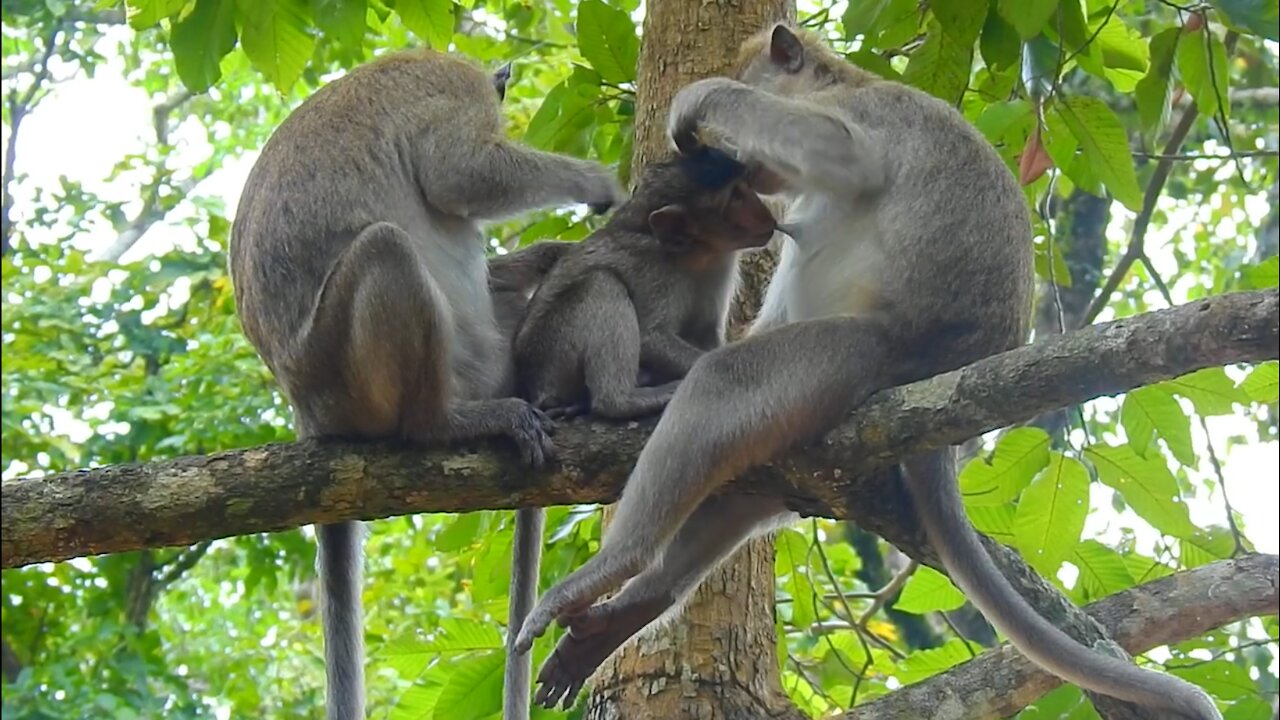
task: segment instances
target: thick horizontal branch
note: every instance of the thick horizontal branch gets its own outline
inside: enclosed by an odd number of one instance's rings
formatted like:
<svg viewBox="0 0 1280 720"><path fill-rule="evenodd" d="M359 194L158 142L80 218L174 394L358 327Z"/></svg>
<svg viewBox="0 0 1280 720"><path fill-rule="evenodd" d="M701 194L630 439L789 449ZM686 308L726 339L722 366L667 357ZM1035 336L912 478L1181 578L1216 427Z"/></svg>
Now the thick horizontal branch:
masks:
<svg viewBox="0 0 1280 720"><path fill-rule="evenodd" d="M1108 634L1130 653L1141 653L1160 646L1190 639L1232 622L1260 615L1276 615L1280 596L1276 588L1280 557L1258 554L1218 562L1126 590L1089 605L1085 611L1105 628ZM947 708L947 720L980 720L1009 717L1059 685L1061 680L1036 666L1007 644L943 673L857 707L845 715L846 720L917 717L921 708Z"/></svg>
<svg viewBox="0 0 1280 720"><path fill-rule="evenodd" d="M153 547L189 545L207 539L286 529L310 523L379 518L413 513L610 502L617 497L652 423L620 425L580 421L564 424L555 436L562 463L537 473L521 466L507 445L496 443L444 450L398 448L384 444L292 443L142 464L120 465L4 482L0 494L3 568ZM999 355L942 376L881 392L818 446L800 449L777 462L751 470L735 483L734 491L785 494L800 512L855 520L926 562L933 560L890 473L874 471L911 452L946 446L1066 405L1116 393L1206 367L1276 358L1280 351L1280 308L1276 290L1225 295L1089 328Z"/></svg>

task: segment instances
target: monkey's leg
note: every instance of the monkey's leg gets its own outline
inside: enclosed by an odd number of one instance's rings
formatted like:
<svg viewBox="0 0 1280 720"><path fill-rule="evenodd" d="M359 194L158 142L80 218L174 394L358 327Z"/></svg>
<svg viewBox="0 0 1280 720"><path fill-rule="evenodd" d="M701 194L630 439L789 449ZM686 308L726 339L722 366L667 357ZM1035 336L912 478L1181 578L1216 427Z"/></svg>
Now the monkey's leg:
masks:
<svg viewBox="0 0 1280 720"><path fill-rule="evenodd" d="M646 333L642 338L640 360L644 366L651 367L657 372L668 376L680 378L686 376L694 364L706 351L695 346L673 333Z"/></svg>
<svg viewBox="0 0 1280 720"><path fill-rule="evenodd" d="M585 606L650 566L698 505L745 468L768 459L793 444L826 431L873 392L889 384L887 337L880 322L844 317L795 323L711 352L700 359L678 389L638 459L598 554L543 596L523 626L516 649L524 653L555 617Z"/></svg>
<svg viewBox="0 0 1280 720"><path fill-rule="evenodd" d="M641 333L633 304L626 287L612 274L598 272L584 280L584 289L573 321L580 327L579 336L586 341L582 356L585 383L589 394L591 411L602 417L623 420L657 414L667 405L679 383L674 382L655 387L636 387L636 381L641 361Z"/></svg>
<svg viewBox="0 0 1280 720"><path fill-rule="evenodd" d="M436 149L443 157L419 174L418 179L427 202L444 212L473 220L495 220L533 210L573 203L585 203L600 213L622 200L623 194L613 174L599 164L567 156L544 152L506 141L499 141L480 145L473 143L440 143ZM447 172L438 172L441 167L453 169Z"/></svg>
<svg viewBox="0 0 1280 720"><path fill-rule="evenodd" d="M627 640L662 616L672 617L705 576L749 537L775 528L793 517L780 498L760 496L713 496L702 503L669 544L660 561L627 583L618 595L605 602L560 619L569 630L540 670L538 681L540 687L535 699L538 704L551 709L561 699L566 709L572 704L582 686L601 663Z"/></svg>

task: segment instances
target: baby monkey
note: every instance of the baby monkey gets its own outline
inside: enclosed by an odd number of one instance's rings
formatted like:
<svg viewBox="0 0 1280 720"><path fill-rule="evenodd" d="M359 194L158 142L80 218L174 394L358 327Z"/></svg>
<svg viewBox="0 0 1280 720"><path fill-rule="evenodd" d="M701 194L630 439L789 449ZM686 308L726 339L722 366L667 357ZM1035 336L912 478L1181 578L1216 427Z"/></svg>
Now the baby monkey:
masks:
<svg viewBox="0 0 1280 720"><path fill-rule="evenodd" d="M580 243L567 247L552 245L556 259L532 297L513 344L518 393L553 416L568 417L588 411L605 418L630 419L661 412L698 356L723 344L729 305L736 285L738 251L767 245L776 228L775 218L748 185L748 168L717 149L704 148L648 165L632 195L615 212L605 226ZM517 510L513 551L504 706L504 720L524 720L529 715L531 658L511 651L511 646L536 597L544 516L540 507ZM524 259L523 266L534 267L537 263Z"/></svg>
<svg viewBox="0 0 1280 720"><path fill-rule="evenodd" d="M688 155L669 158L648 166L630 199L619 207L604 227L562 254L531 300L514 346L518 394L553 416L567 417L588 411L609 419L630 419L660 412L697 357L724 343L728 305L737 282L737 252L767 244L777 226L774 217L747 184L747 168L720 150L708 148ZM652 387L636 387L641 366L648 378L665 383Z"/></svg>

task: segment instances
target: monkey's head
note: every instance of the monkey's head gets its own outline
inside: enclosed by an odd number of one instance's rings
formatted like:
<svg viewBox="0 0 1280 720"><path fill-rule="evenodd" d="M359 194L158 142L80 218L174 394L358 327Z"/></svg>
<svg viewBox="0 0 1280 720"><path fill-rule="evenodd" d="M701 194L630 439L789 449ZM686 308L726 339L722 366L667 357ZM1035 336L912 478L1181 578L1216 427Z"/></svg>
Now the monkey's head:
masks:
<svg viewBox="0 0 1280 720"><path fill-rule="evenodd" d="M651 165L642 180L636 194L651 193L657 208L649 212L647 220L654 237L672 251L717 255L763 246L769 242L776 228L776 219L750 186L746 167L723 152L709 147L703 147L691 153Z"/></svg>
<svg viewBox="0 0 1280 720"><path fill-rule="evenodd" d="M843 57L831 50L821 38L811 32L794 29L785 24L781 23L750 38L743 44L731 76L741 82L779 95L791 97L807 94L840 84L864 84L874 77L849 63Z"/></svg>

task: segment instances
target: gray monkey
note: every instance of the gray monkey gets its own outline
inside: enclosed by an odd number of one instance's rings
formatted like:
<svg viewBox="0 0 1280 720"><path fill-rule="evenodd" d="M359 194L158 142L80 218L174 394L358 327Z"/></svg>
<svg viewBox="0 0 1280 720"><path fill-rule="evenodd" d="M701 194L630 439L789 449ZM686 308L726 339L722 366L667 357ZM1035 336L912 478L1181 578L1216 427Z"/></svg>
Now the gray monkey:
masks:
<svg viewBox="0 0 1280 720"><path fill-rule="evenodd" d="M952 107L920 91L876 77L851 65L816 37L779 25L746 42L731 79L702 80L679 91L670 110L669 131L678 137L692 132L768 170L760 179L790 199L784 225L791 232L750 338L703 356L680 386L636 463L598 554L546 594L529 615L515 647L522 652L557 618L569 630L539 674L538 703L570 702L595 668L628 638L681 603L706 574L748 537L783 524L791 516L779 498L716 495L739 472L829 430L873 392L947 371L1024 343L1032 305L1030 223L1019 186L993 149ZM900 467L922 524L952 578L986 617L1035 663L1084 688L1190 720L1217 720L1221 717L1210 698L1192 684L1090 651L1037 614L998 571L969 523L956 485L953 454L948 448L906 459ZM592 602L621 586L621 592L601 605Z"/></svg>
<svg viewBox="0 0 1280 720"><path fill-rule="evenodd" d="M707 148L648 165L630 198L616 210L604 227L560 255L533 297L514 344L518 393L549 413L569 416L588 410L601 417L624 420L661 412L681 378L703 353L723 344L730 299L736 286L738 251L767 244L777 226L774 217L747 184L747 168L722 152ZM507 666L504 687L504 719L523 720L529 716L531 660L510 650L518 630L535 599L545 514L539 507L517 510L513 549ZM638 387L638 374L669 380L658 387Z"/></svg>
<svg viewBox="0 0 1280 720"><path fill-rule="evenodd" d="M526 462L541 464L552 455L548 418L523 400L500 397L507 362L489 291L481 222L540 208L583 202L602 212L624 196L610 172L596 163L540 152L513 143L505 138L500 107L510 68L491 77L463 59L430 51L396 53L361 67L316 92L283 122L266 144L248 178L232 229L229 264L243 329L281 385L294 408L298 437L396 438L412 442L450 442L497 435L512 438ZM363 630L360 601L362 554L359 522L317 526L327 680L326 716L331 720L355 720L364 716Z"/></svg>

